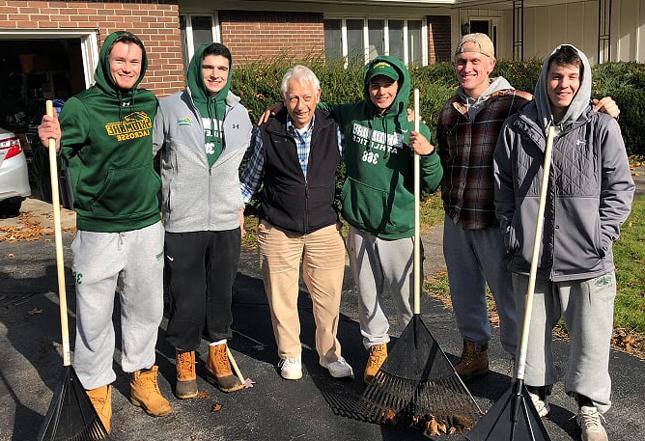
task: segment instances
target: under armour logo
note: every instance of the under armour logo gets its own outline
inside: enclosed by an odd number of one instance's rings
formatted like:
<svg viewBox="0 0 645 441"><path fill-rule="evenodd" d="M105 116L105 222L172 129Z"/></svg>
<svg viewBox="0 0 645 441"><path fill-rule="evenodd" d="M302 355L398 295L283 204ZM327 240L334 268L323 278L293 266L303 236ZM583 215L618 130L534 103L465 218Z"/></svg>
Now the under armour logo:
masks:
<svg viewBox="0 0 645 441"><path fill-rule="evenodd" d="M586 143L586 142L582 140L576 140L576 145L578 146L587 144Z"/></svg>
<svg viewBox="0 0 645 441"><path fill-rule="evenodd" d="M121 103L122 107L128 107L132 104L128 101L125 101Z"/></svg>
<svg viewBox="0 0 645 441"><path fill-rule="evenodd" d="M232 124L232 128L234 129L238 129L240 128L239 124Z"/></svg>

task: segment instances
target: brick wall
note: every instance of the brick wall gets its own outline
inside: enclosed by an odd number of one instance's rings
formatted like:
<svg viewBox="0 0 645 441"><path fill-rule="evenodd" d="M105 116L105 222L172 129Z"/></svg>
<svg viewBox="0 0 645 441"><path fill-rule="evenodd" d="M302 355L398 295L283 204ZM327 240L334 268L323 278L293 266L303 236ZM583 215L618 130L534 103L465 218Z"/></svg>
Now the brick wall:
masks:
<svg viewBox="0 0 645 441"><path fill-rule="evenodd" d="M219 11L219 16L222 38L222 43L229 47L236 63L241 63L260 60L269 60L285 56L301 59L313 54L320 54L324 52L324 38L323 15L320 13L244 11Z"/></svg>
<svg viewBox="0 0 645 441"><path fill-rule="evenodd" d="M451 61L451 16L427 16L428 38L428 61L430 65L441 61Z"/></svg>
<svg viewBox="0 0 645 441"><path fill-rule="evenodd" d="M48 29L87 29L98 30L99 47L107 35L115 30L128 30L141 38L145 45L149 61L148 70L141 85L160 95L170 94L184 87L180 34L179 30L177 1L132 0L120 2L39 1L8 1L0 0L0 28L7 29L41 30Z"/></svg>

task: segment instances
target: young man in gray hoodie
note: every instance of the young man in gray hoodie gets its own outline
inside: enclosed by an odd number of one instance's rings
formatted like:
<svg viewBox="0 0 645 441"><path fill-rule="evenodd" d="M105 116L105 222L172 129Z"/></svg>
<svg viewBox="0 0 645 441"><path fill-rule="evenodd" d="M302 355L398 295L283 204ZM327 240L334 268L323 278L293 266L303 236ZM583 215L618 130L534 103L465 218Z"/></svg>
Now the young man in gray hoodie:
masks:
<svg viewBox="0 0 645 441"><path fill-rule="evenodd" d="M535 92L535 100L505 122L496 147L494 159L496 213L509 255L518 310L523 311L534 238L547 129L552 125L556 129L547 197L544 230L541 245L526 364L525 381L537 410L544 417L549 411L547 397L557 378L551 347L551 330L563 315L571 338L570 358L565 376L565 390L578 401L579 411L577 418L583 441L607 441L607 435L599 415L609 410L611 385L608 366L616 288L612 244L619 236L620 226L629 216L634 189L623 139L617 122L609 116L591 111L591 69L586 56L572 45L560 45L545 62Z"/></svg>
<svg viewBox="0 0 645 441"><path fill-rule="evenodd" d="M244 386L231 371L226 342L232 338L232 288L239 262L243 203L240 188L238 169L250 142L252 126L246 109L229 89L232 69L232 54L223 44L201 45L195 52L187 71L187 89L160 100L154 127L153 146L154 153L161 150L162 206L165 235L165 267L171 302L167 339L176 349L177 380L175 394L182 399L194 398L198 395L195 368L195 350L199 347L203 330L209 341L209 351L206 367L211 378L223 392L235 392Z"/></svg>

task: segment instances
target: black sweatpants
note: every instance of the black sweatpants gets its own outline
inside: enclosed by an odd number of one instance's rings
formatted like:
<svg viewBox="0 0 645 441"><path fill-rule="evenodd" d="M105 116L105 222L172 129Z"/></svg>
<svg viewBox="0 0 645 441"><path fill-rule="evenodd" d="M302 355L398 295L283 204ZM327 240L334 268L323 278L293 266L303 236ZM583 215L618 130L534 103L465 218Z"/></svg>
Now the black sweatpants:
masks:
<svg viewBox="0 0 645 441"><path fill-rule="evenodd" d="M240 228L227 231L206 231L182 233L165 233L165 265L171 305L170 310L170 317L167 330L167 339L175 348L183 350L194 350L199 347L202 331L209 342L232 338L231 328L232 320L231 306L232 302L232 287L238 268L240 252Z"/></svg>

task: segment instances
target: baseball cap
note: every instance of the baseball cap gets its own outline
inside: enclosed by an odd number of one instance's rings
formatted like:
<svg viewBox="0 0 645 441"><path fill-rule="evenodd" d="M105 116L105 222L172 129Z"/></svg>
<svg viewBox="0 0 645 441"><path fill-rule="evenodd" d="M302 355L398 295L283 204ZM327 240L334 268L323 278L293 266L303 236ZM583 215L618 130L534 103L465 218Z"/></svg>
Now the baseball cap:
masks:
<svg viewBox="0 0 645 441"><path fill-rule="evenodd" d="M399 81L399 75L395 68L389 63L384 61L378 61L371 66L366 75L366 80L367 82L371 81L374 77L379 76L385 76L395 81Z"/></svg>
<svg viewBox="0 0 645 441"><path fill-rule="evenodd" d="M494 59L494 45L488 35L481 33L472 33L463 36L455 52L455 55L465 52L475 52L480 53ZM463 47L469 43L468 47Z"/></svg>

